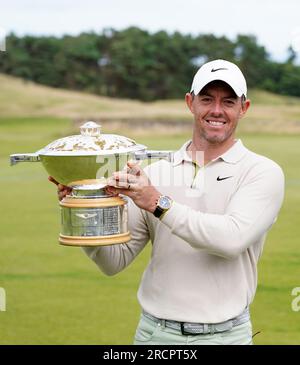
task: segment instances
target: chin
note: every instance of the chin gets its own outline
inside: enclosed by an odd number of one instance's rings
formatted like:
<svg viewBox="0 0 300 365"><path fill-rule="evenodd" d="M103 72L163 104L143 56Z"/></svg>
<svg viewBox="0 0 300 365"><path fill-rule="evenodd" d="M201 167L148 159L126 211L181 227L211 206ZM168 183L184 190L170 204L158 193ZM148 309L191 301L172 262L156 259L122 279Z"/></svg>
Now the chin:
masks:
<svg viewBox="0 0 300 365"><path fill-rule="evenodd" d="M208 142L217 144L220 143L221 143L227 140L228 138L229 137L222 135L224 136L213 135L215 136L210 136L206 135L205 138Z"/></svg>

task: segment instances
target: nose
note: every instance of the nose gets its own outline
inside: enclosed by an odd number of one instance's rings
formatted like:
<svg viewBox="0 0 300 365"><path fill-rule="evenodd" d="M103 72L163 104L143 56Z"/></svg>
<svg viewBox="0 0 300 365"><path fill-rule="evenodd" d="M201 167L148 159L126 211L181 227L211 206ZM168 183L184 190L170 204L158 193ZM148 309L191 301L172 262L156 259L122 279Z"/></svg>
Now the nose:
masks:
<svg viewBox="0 0 300 365"><path fill-rule="evenodd" d="M223 112L223 110L221 102L218 100L217 100L213 103L211 112L214 116L218 116L222 114Z"/></svg>

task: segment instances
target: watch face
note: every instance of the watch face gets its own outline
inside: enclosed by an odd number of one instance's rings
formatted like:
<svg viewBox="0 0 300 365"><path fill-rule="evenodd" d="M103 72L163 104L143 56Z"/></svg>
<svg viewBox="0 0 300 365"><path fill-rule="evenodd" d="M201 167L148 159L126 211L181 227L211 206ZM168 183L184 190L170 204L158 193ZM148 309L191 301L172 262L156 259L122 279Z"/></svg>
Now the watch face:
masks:
<svg viewBox="0 0 300 365"><path fill-rule="evenodd" d="M160 196L159 202L159 206L163 209L169 209L171 206L171 200L170 198L166 196L162 196L161 198Z"/></svg>

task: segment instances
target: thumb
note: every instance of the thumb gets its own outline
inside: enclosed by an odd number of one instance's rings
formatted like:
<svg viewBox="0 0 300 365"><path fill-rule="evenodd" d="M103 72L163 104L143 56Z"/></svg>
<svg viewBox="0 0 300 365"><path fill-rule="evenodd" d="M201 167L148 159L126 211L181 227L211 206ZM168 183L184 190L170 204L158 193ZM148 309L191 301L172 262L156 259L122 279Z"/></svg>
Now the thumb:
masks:
<svg viewBox="0 0 300 365"><path fill-rule="evenodd" d="M140 163L137 161L128 161L127 163L128 169L128 173L136 176L140 176L141 175L143 171L141 167L140 168Z"/></svg>

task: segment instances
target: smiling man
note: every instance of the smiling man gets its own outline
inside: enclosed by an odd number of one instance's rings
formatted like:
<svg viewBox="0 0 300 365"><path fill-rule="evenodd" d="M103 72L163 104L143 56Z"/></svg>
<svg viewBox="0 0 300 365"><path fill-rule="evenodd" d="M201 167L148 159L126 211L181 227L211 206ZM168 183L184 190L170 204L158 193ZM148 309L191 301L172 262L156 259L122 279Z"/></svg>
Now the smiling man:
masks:
<svg viewBox="0 0 300 365"><path fill-rule="evenodd" d="M195 120L192 144L188 147L189 151L205 151L205 161L209 161L226 151L235 143L234 133L238 124L239 119L244 116L250 105L250 101L246 100L247 88L245 79L239 68L235 65L229 62L221 60L216 60L202 66L196 74L193 81L191 92L186 94L186 102L193 115Z"/></svg>
<svg viewBox="0 0 300 365"><path fill-rule="evenodd" d="M235 138L235 131L239 121L248 110L250 102L247 98L247 88L245 78L237 66L225 60L215 60L202 66L195 75L190 92L186 94L186 103L194 118L192 139L188 141L175 153L173 162L159 161L142 170L137 164L128 163L127 171L116 172L109 182L108 192L126 194L129 198L129 222L132 238L128 244L84 249L88 256L108 275L116 274L130 264L150 240L152 244L151 259L143 275L138 293L142 313L135 337L135 344L252 344L252 330L249 308L255 294L257 283L257 263L262 252L266 234L275 221L283 201L284 189L284 177L281 168L272 160L248 150L241 141Z"/></svg>

